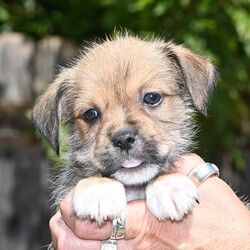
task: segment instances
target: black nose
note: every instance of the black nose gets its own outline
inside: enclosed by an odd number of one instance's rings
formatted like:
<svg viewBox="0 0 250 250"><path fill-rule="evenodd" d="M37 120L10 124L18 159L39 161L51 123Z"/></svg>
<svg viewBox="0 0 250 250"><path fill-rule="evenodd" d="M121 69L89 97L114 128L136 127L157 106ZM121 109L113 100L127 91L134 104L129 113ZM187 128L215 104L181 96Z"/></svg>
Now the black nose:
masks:
<svg viewBox="0 0 250 250"><path fill-rule="evenodd" d="M120 149L121 150L126 150L128 152L133 146L136 140L136 133L132 131L120 131L115 134L112 139L113 146Z"/></svg>

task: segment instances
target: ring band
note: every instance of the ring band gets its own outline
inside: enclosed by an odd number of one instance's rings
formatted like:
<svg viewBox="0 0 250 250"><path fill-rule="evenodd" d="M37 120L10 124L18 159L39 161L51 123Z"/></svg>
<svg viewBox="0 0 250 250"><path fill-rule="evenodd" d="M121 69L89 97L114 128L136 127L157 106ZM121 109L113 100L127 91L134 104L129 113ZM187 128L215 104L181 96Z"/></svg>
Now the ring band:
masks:
<svg viewBox="0 0 250 250"><path fill-rule="evenodd" d="M117 250L117 240L122 239L125 237L125 213L123 212L120 217L116 218L112 220L112 232L110 238L101 242L101 250Z"/></svg>
<svg viewBox="0 0 250 250"><path fill-rule="evenodd" d="M105 240L101 242L101 250L117 250L117 240L107 239L109 240Z"/></svg>
<svg viewBox="0 0 250 250"><path fill-rule="evenodd" d="M125 213L123 212L120 217L116 218L112 220L112 232L110 238L111 240L115 240L122 239L125 237Z"/></svg>
<svg viewBox="0 0 250 250"><path fill-rule="evenodd" d="M210 163L202 163L195 167L188 175L189 178L195 183L197 187L201 185L206 179L213 175L219 176L219 171L218 167L214 164Z"/></svg>

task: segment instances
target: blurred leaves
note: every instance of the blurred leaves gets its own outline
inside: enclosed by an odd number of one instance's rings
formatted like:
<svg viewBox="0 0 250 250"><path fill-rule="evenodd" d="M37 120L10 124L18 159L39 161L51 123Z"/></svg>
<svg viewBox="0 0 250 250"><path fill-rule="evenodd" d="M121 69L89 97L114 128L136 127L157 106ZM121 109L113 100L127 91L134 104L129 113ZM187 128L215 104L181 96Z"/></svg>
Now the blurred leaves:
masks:
<svg viewBox="0 0 250 250"><path fill-rule="evenodd" d="M42 145L45 149L46 151L47 157L53 164L53 165L57 171L58 168L58 170L64 166L66 166L68 159L69 146L67 141L67 137L68 131L67 133L67 128L64 123L60 126L59 135L60 147L58 156L56 153L49 144L46 140L42 140Z"/></svg>
<svg viewBox="0 0 250 250"><path fill-rule="evenodd" d="M250 148L250 15L250 0L205 0L201 1L189 0L182 0L178 1L170 0L84 0L65 1L57 0L26 0L4 1L0 0L0 31L16 31L23 32L37 38L54 34L73 39L79 42L112 33L115 29L126 28L137 34L150 37L153 33L166 39L172 39L177 43L183 43L194 50L211 58L220 70L220 77L217 90L212 101L208 118L198 117L201 124L200 141L200 154L212 159L224 154L229 155L239 170L244 168L244 163L241 153L242 148Z"/></svg>

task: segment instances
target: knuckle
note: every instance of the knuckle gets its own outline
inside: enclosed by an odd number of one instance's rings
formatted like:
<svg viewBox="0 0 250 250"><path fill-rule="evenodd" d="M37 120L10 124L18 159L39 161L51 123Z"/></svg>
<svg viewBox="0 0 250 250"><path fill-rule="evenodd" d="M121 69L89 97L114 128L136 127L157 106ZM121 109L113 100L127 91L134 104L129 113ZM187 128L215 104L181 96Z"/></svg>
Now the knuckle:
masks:
<svg viewBox="0 0 250 250"><path fill-rule="evenodd" d="M49 227L51 231L53 231L55 226L56 220L56 219L55 215L51 217L49 221Z"/></svg>

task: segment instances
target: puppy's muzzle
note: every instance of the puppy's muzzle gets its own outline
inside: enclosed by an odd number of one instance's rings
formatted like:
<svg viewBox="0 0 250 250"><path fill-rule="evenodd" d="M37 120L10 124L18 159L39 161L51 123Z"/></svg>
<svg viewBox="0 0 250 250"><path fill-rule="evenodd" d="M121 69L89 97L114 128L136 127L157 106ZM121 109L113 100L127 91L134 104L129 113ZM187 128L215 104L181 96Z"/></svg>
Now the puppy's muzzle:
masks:
<svg viewBox="0 0 250 250"><path fill-rule="evenodd" d="M112 143L114 147L119 149L120 150L128 152L132 149L136 141L137 133L131 130L122 130L120 131L119 131L114 135L112 139Z"/></svg>

